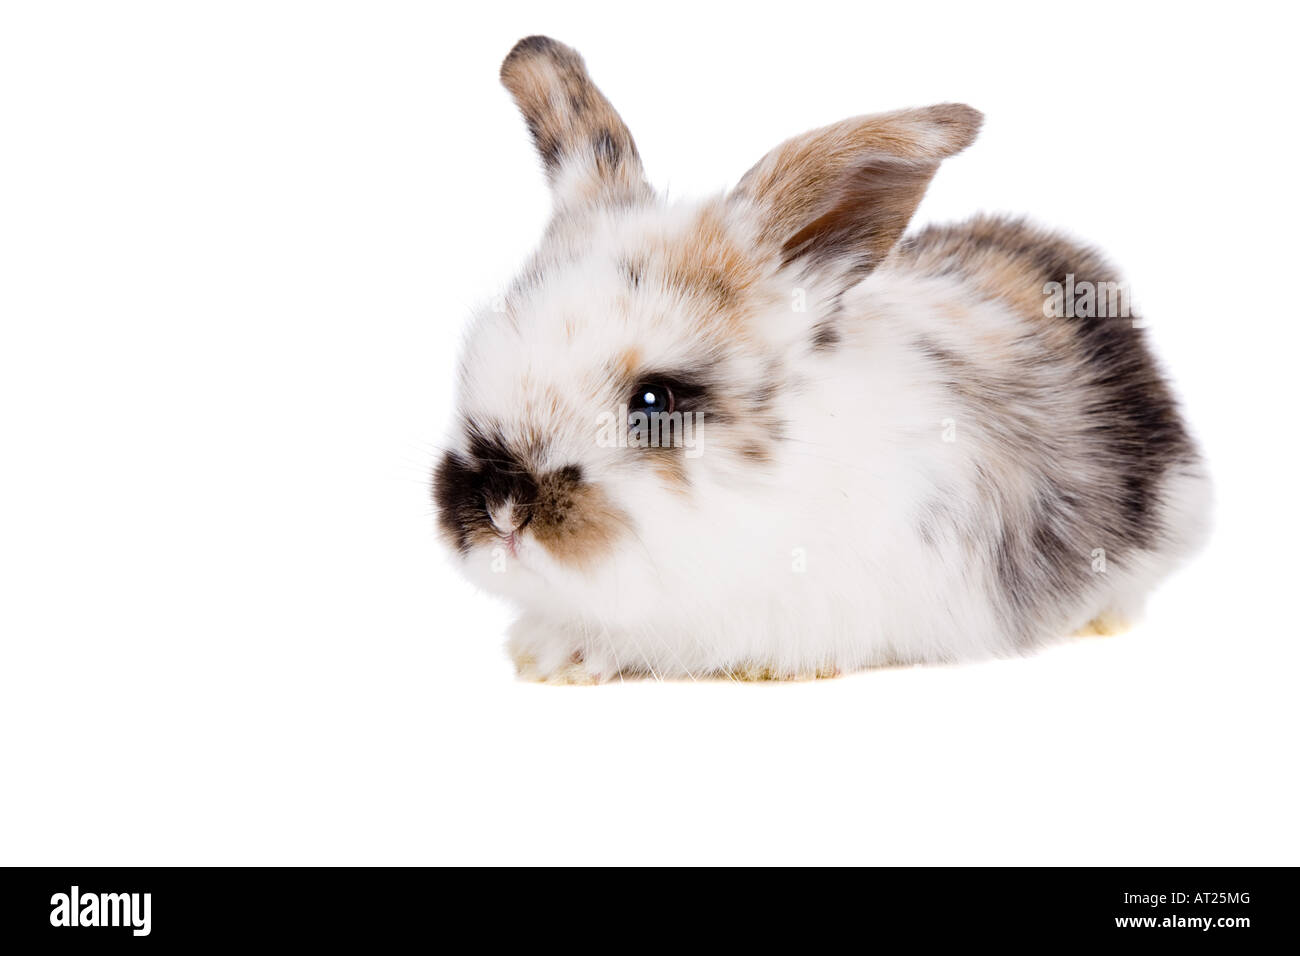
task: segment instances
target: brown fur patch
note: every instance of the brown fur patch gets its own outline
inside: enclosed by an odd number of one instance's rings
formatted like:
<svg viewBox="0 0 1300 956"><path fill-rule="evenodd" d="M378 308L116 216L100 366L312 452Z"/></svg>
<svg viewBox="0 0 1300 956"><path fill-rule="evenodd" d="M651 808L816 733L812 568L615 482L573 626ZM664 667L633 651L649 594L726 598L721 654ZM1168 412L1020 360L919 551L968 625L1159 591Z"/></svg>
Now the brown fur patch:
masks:
<svg viewBox="0 0 1300 956"><path fill-rule="evenodd" d="M556 560L580 567L588 567L607 554L629 524L627 516L617 509L597 485L574 480L562 472L548 476L539 482L537 499L532 509L533 518L527 527L537 540Z"/></svg>
<svg viewBox="0 0 1300 956"><path fill-rule="evenodd" d="M760 265L750 250L737 241L730 231L722 203L710 203L702 208L695 219L684 232L659 237L650 246L650 255L641 261L642 269L655 277L666 289L701 301L707 307L701 316L705 331L714 331L727 336L744 336L745 323L754 306L754 294L761 275Z"/></svg>
<svg viewBox="0 0 1300 956"><path fill-rule="evenodd" d="M649 450L653 453L652 466L657 476L672 490L680 494L684 494L689 490L690 484L687 474L684 455L681 449L673 448L659 448Z"/></svg>
<svg viewBox="0 0 1300 956"><path fill-rule="evenodd" d="M1062 323L1044 317L1044 283L1063 280L1067 271L1075 274L1077 279L1098 282L1118 281L1119 276L1100 255L1065 238L1031 226L1022 221L992 216L980 216L956 226L934 226L908 239L899 250L910 266L932 275L959 273L986 295L1001 300L1025 316L1050 321L1065 333Z"/></svg>
<svg viewBox="0 0 1300 956"><path fill-rule="evenodd" d="M625 379L635 378L641 366L642 354L639 348L633 347L623 351L618 358L615 365L618 374Z"/></svg>

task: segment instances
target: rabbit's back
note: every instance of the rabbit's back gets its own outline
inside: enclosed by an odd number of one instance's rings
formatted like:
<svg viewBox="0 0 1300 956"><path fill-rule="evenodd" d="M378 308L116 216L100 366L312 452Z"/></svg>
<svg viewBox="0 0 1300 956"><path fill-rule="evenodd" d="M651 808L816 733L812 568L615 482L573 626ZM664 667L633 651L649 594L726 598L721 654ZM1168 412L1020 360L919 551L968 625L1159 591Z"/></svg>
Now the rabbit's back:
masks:
<svg viewBox="0 0 1300 956"><path fill-rule="evenodd" d="M1154 579L1199 543L1210 493L1198 451L1150 349L1122 276L1096 251L1020 220L981 216L962 224L931 227L905 239L882 271L880 281L930 282L953 291L947 306L910 319L907 346L951 410L952 442L967 445L944 494L922 509L919 524L923 538L961 537L963 529L981 528L987 539L973 545L1001 605L1001 618L1023 643L1094 618L1131 618Z"/></svg>

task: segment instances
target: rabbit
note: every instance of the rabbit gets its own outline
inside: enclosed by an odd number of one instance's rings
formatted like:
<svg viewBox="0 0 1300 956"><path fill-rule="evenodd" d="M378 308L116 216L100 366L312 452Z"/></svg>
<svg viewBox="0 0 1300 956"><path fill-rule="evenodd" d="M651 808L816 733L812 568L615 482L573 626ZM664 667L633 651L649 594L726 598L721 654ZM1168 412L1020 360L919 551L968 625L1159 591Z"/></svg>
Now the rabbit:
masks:
<svg viewBox="0 0 1300 956"><path fill-rule="evenodd" d="M475 314L459 363L457 416L431 482L438 527L465 575L520 610L506 642L520 678L556 683L598 683L628 678L795 679L830 676L881 665L966 661L1019 655L1082 631L1112 633L1136 618L1152 585L1198 548L1207 533L1211 489L1204 462L1134 317L1087 317L1096 304L1063 302L1063 289L1116 289L1121 277L1097 252L1020 220L987 216L903 235L939 163L973 143L983 115L967 105L945 104L853 118L788 139L759 160L730 192L697 202L666 202L648 186L633 138L574 50L545 36L521 39L504 60L499 76L521 111L552 191L553 212L539 247L509 290Z"/></svg>

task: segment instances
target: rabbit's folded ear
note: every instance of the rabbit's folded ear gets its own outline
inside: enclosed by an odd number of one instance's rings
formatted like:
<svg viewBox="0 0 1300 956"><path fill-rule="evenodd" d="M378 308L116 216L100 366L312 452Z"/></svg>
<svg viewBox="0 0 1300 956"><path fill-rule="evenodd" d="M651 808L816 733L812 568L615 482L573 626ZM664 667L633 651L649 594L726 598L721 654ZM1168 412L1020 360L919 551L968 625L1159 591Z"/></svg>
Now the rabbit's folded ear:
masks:
<svg viewBox="0 0 1300 956"><path fill-rule="evenodd" d="M826 275L845 285L866 274L885 258L907 226L941 160L962 150L974 140L983 117L977 110L957 103L852 118L789 140L770 152L740 180L732 199L751 203L759 218L759 241L786 264L798 264L805 272Z"/></svg>
<svg viewBox="0 0 1300 956"><path fill-rule="evenodd" d="M651 194L633 138L617 112L592 82L577 51L547 37L533 35L518 42L502 63L500 77L521 111L545 168L557 210L597 204L622 204L650 198Z"/></svg>

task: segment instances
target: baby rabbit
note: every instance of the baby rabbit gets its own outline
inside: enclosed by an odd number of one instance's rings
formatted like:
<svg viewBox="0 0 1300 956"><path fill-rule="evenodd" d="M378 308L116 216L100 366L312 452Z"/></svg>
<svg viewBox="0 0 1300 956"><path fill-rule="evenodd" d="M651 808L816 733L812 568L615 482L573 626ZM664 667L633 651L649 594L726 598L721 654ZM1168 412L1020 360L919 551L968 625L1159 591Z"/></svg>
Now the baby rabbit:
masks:
<svg viewBox="0 0 1300 956"><path fill-rule="evenodd" d="M902 236L940 162L974 141L982 115L966 105L948 104L852 118L790 139L763 157L728 195L693 203L666 203L648 186L632 136L573 50L547 37L522 39L504 60L500 77L521 110L552 189L554 211L539 248L506 295L475 317L459 368L459 420L432 482L440 528L469 577L519 606L508 644L521 676L556 682L599 682L627 676L766 678L821 676L887 663L953 661L1021 653L1086 627L1109 632L1133 617L1154 584L1204 537L1210 487L1200 457L1134 317L1112 315L1120 276L1094 251L1020 221L988 217Z"/></svg>

